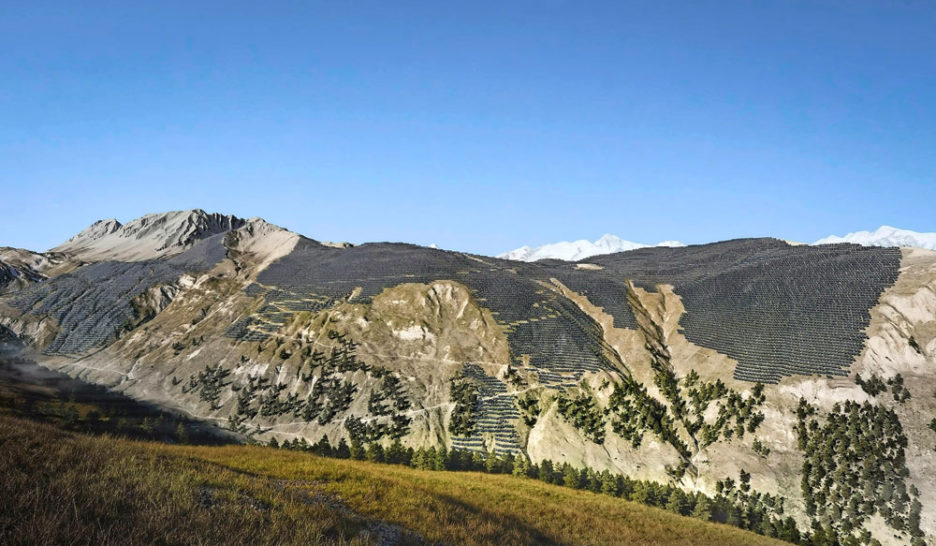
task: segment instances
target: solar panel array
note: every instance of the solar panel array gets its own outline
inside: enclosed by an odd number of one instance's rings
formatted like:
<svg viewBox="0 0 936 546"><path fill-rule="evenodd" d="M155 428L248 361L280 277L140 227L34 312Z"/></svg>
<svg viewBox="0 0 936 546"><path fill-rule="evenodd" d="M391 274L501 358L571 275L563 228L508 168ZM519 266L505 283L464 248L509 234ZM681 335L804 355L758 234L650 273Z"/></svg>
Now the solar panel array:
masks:
<svg viewBox="0 0 936 546"><path fill-rule="evenodd" d="M863 345L871 308L899 275L900 249L869 248L852 245L792 246L774 239L749 239L682 248L651 248L587 259L602 269L578 269L575 264L556 261L527 264L401 244L369 244L340 250L304 240L288 255L271 264L244 293L263 298L259 310L230 325L225 335L243 341L262 341L284 326L296 313L317 311L360 290L354 301L367 301L384 289L404 283L424 283L451 279L467 286L479 303L491 311L506 332L514 365L536 376L541 384L561 391L577 385L585 373L608 369L600 353L606 349L599 326L572 302L542 285L554 276L613 316L616 327L637 327L626 301L626 279L651 290L658 282L672 284L687 310L680 324L690 342L717 350L737 360L736 379L771 383L791 374L843 375ZM135 316L130 300L152 286L176 280L185 271L205 271L225 257L219 235L172 259L133 263L107 262L89 265L23 290L8 300L20 311L53 316L62 328L46 351L53 354L81 354L112 341ZM495 437L494 448L508 453L515 448L517 409L501 380L486 376L480 367L469 365L464 369L483 387L479 430ZM455 439L458 447L479 448L480 437Z"/></svg>
<svg viewBox="0 0 936 546"><path fill-rule="evenodd" d="M584 373L608 368L604 361L596 356L602 349L602 337L599 327L573 303L541 285L539 281L546 280L540 267L501 260L471 257L461 253L440 251L404 244L369 244L347 249L335 249L306 241L289 255L277 261L259 275L258 282L293 295L305 294L309 298L339 298L348 296L357 287L361 288L359 299L373 297L385 288L408 282L429 283L438 280L454 280L467 286L480 305L486 307L505 328L515 365L521 366L521 355L530 355L530 371L535 371L543 384L561 389L576 385ZM274 325L282 322L275 316L268 320L270 309L266 307L247 319ZM236 336L262 328L255 322L253 328L231 330L229 335ZM277 299L267 294L265 300L283 310Z"/></svg>
<svg viewBox="0 0 936 546"><path fill-rule="evenodd" d="M452 448L460 450L494 452L502 455L519 453L523 450L515 427L520 416L516 404L514 395L508 394L506 385L496 377L488 376L480 366L470 363L465 365L462 371L463 376L471 380L478 388L479 401L475 411L475 428L468 436L452 438ZM490 438L492 445L487 445L485 437Z"/></svg>
<svg viewBox="0 0 936 546"><path fill-rule="evenodd" d="M10 303L21 312L51 316L57 321L60 331L44 352L63 355L80 354L100 347L117 338L121 329L136 318L131 300L153 286L176 281L183 273L206 271L222 260L225 255L221 234L202 241L186 252L169 259L137 262L103 262L86 265L71 272L31 286L17 293Z"/></svg>
<svg viewBox="0 0 936 546"><path fill-rule="evenodd" d="M584 260L604 267L600 270L581 270L570 264L547 264L550 273L573 289L584 293L613 316L616 327L635 327L634 317L624 301L626 292L625 279L632 279L640 286L651 289L658 283L672 284L687 310L680 323L688 340L701 346L712 348L737 360L735 379L772 383L792 374L836 376L846 375L852 360L862 351L871 310L884 290L897 280L901 255L900 249L848 245L793 246L777 239L746 239L681 248L649 248Z"/></svg>

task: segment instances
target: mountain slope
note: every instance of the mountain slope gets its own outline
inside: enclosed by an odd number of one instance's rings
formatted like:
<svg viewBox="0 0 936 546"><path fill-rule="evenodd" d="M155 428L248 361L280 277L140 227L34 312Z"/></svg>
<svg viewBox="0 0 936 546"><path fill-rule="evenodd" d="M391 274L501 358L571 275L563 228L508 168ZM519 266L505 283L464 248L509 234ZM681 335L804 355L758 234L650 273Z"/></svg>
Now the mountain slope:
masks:
<svg viewBox="0 0 936 546"><path fill-rule="evenodd" d="M38 253L27 250L7 247L0 247L0 295L16 291L54 275L62 273L74 268L78 265L68 260L66 256L58 253Z"/></svg>
<svg viewBox="0 0 936 546"><path fill-rule="evenodd" d="M0 508L0 541L7 543L99 543L150 544L154 542L185 543L444 544L684 544L763 545L783 543L731 527L700 521L624 500L515 477L455 472L434 472L357 461L326 459L303 453L247 446L211 447L171 446L65 433L47 426L0 415L0 439L6 460L17 470L0 476L0 492L6 500Z"/></svg>
<svg viewBox="0 0 936 546"><path fill-rule="evenodd" d="M936 531L936 499L929 484L936 471L936 433L928 428L936 408L936 252L842 244L797 247L776 239L745 239L679 248L643 248L574 262L547 260L530 263L394 243L333 248L253 218L235 229L204 238L169 257L140 261L106 261L83 266L0 298L0 322L43 353L43 365L233 430L258 441L322 440L437 447L591 467L717 495L719 484L749 472L752 489L786 499L782 513L795 517L802 530L823 524L842 540L866 531L888 544ZM825 439L848 433L834 428L860 415L875 427L848 449L852 459L825 460ZM849 513L853 488L872 488L876 503ZM862 467L891 469L880 475L850 475ZM823 485L823 475L847 481Z"/></svg>

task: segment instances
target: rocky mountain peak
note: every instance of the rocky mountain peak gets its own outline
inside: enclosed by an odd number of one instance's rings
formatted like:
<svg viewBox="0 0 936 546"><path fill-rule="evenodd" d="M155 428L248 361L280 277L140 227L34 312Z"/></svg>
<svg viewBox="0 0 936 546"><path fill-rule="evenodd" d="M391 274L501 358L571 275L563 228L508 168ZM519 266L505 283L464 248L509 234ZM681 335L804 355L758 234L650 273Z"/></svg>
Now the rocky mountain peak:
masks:
<svg viewBox="0 0 936 546"><path fill-rule="evenodd" d="M230 231L238 228L244 225L246 221L235 216L216 213L207 213L201 209L149 214L134 220L123 226L120 231L120 236L124 238L131 238L139 240L148 239L158 239L162 241L162 248L179 247L187 247L199 240L213 235Z"/></svg>
<svg viewBox="0 0 936 546"><path fill-rule="evenodd" d="M117 219L103 219L95 222L68 240L65 244L82 240L95 240L113 233L120 229L122 225Z"/></svg>
<svg viewBox="0 0 936 546"><path fill-rule="evenodd" d="M98 221L64 243L50 250L67 254L83 261L98 261L109 260L138 261L177 254L189 248L198 241L217 234L232 231L245 225L246 221L235 216L216 213L208 213L200 209L148 214L124 224L114 219Z"/></svg>

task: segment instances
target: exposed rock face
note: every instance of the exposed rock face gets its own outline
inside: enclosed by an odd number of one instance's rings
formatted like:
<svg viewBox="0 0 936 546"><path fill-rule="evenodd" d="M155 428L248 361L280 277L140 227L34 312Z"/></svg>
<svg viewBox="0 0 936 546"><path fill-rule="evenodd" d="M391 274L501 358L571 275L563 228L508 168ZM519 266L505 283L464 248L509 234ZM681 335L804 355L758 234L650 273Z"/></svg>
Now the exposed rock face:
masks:
<svg viewBox="0 0 936 546"><path fill-rule="evenodd" d="M844 402L868 403L863 411L897 416L906 445L903 460L895 447L882 455L897 470L905 458L907 495L921 503L920 527L932 536L936 529L936 433L927 428L936 411L936 252L867 248L852 245L794 246L772 239L743 240L685 248L650 248L590 259L587 264L546 261L532 264L396 244L331 247L256 219L243 220L195 211L150 216L125 224L101 222L69 241L58 255L93 262L70 271L45 254L29 257L39 277L0 299L0 325L45 353L44 365L179 410L261 440L340 439L454 448L586 465L714 494L717 481L748 471L754 489L786 498L785 511L807 529L811 518L829 518L825 512L808 509L801 482L818 474L804 465L814 454L801 434L800 398L812 406L818 427L828 427ZM859 522L884 543L909 539L889 521L875 515ZM870 394L856 382L858 374L896 383L899 373L907 390ZM457 384L475 394L476 403L461 405L452 397ZM897 498L890 509L909 520L909 504ZM851 471L834 465L828 475Z"/></svg>
<svg viewBox="0 0 936 546"><path fill-rule="evenodd" d="M82 242L89 242L97 240L117 232L123 225L115 219L107 219L103 220L98 220L71 238L58 248L71 244L76 244Z"/></svg>
<svg viewBox="0 0 936 546"><path fill-rule="evenodd" d="M270 263L289 254L301 239L312 242L296 234L267 222L259 218L251 218L236 229L229 231L223 245L228 249L228 256L241 268L248 273L263 271Z"/></svg>
<svg viewBox="0 0 936 546"><path fill-rule="evenodd" d="M211 214L199 209L187 211L177 211L143 216L124 225L114 219L98 221L61 245L54 248L50 252L61 252L81 261L92 262L109 260L130 261L139 261L171 256L183 252L200 240L236 229L244 225L246 221L231 215Z"/></svg>
<svg viewBox="0 0 936 546"><path fill-rule="evenodd" d="M41 281L44 277L35 270L29 267L18 266L4 261L0 261L0 294L16 291L36 282Z"/></svg>
<svg viewBox="0 0 936 546"><path fill-rule="evenodd" d="M68 260L66 256L56 253L38 253L27 250L5 247L0 247L0 295L17 291L48 278L72 269L78 265Z"/></svg>

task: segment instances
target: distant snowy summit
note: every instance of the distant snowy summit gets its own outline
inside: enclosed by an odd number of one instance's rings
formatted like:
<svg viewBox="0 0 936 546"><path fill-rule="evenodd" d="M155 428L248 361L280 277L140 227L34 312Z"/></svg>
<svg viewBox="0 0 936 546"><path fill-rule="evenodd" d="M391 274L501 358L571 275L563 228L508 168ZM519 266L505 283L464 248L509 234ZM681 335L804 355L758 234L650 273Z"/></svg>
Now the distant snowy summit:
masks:
<svg viewBox="0 0 936 546"><path fill-rule="evenodd" d="M687 246L678 241L667 241L661 242L656 245L649 245L628 241L610 234L606 234L594 242L579 240L571 242L566 241L539 246L534 248L526 246L498 255L498 258L530 262L546 259L558 259L568 261L576 261L598 255L615 253L653 246L666 247L676 247Z"/></svg>
<svg viewBox="0 0 936 546"><path fill-rule="evenodd" d="M579 240L571 242L566 241L534 247L524 246L497 256L499 258L529 262L547 259L557 259L567 261L578 261L592 256L615 253L653 246L660 247L682 247L686 245L678 241L666 241L653 245L631 242L610 234L606 234L596 241ZM873 232L860 231L841 236L832 235L816 241L813 245L844 243L851 243L866 246L895 247L915 247L936 250L936 233L923 233L886 226L882 226Z"/></svg>
<svg viewBox="0 0 936 546"><path fill-rule="evenodd" d="M890 226L882 226L873 232L867 231L860 231L847 234L843 237L832 235L816 241L813 245L841 243L852 243L867 246L898 247L915 247L936 250L936 233L923 233L895 228Z"/></svg>

